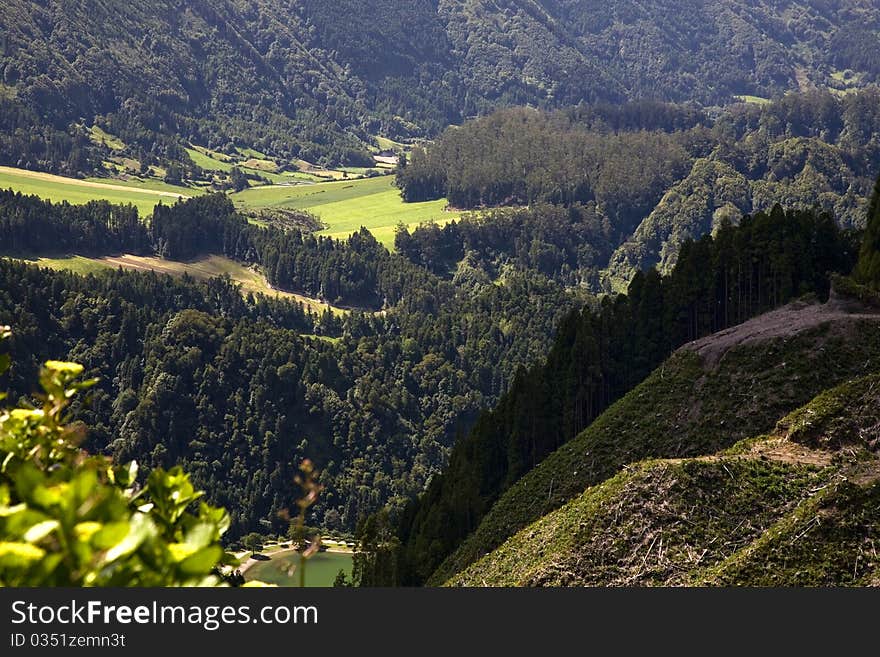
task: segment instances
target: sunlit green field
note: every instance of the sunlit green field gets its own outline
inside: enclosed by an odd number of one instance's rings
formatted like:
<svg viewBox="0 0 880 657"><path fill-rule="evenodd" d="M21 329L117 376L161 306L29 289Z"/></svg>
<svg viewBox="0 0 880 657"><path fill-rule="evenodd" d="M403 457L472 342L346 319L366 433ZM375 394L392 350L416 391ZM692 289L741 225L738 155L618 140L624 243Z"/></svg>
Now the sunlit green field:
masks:
<svg viewBox="0 0 880 657"><path fill-rule="evenodd" d="M234 164L228 161L220 159L220 156L212 157L207 154L193 148L186 148L185 150L196 165L207 171L229 171L233 168Z"/></svg>
<svg viewBox="0 0 880 657"><path fill-rule="evenodd" d="M392 175L368 179L320 183L309 185L281 186L266 186L249 189L232 195L235 205L242 209L258 209L275 208L308 210L316 215L327 225L321 234L343 239L365 225L379 241L389 247L393 246L394 232L396 225L401 222L412 228L425 221L432 220L442 224L458 217L459 213L445 211L446 201L441 200L418 203L403 203L398 191L393 185Z"/></svg>
<svg viewBox="0 0 880 657"><path fill-rule="evenodd" d="M378 145L380 149L402 149L406 146L401 143L385 137L377 136L376 139Z"/></svg>
<svg viewBox="0 0 880 657"><path fill-rule="evenodd" d="M299 574L296 569L291 573L287 572L292 566L298 568L299 562L298 554L290 549L271 556L271 560L258 562L248 568L245 574L246 581L257 580L280 586L299 586ZM306 587L331 587L340 569L345 572L347 577L351 577L352 559L352 553L324 552L319 552L308 560L306 566Z"/></svg>
<svg viewBox="0 0 880 657"><path fill-rule="evenodd" d="M302 180L311 181L320 179L308 173L286 171L282 173L276 172L277 166L275 162L266 158L263 154L251 149L239 149L240 153L250 159L241 162L237 162L225 154L215 152L202 147L186 149L193 162L205 171L227 173L237 166L242 169L257 173L274 184L290 182L294 180Z"/></svg>
<svg viewBox="0 0 880 657"><path fill-rule="evenodd" d="M766 105L772 102L767 98L751 95L735 95L734 98L738 100L749 104L762 105Z"/></svg>
<svg viewBox="0 0 880 657"><path fill-rule="evenodd" d="M22 258L25 262L47 268L59 270L68 270L78 274L84 275L114 268L114 265L101 260L74 255L74 256L58 258L48 258L44 257L34 258Z"/></svg>
<svg viewBox="0 0 880 657"><path fill-rule="evenodd" d="M92 126L89 130L90 139L97 144L103 144L113 150L121 150L125 148L125 144L117 137L106 132L98 126Z"/></svg>
<svg viewBox="0 0 880 657"><path fill-rule="evenodd" d="M172 185L155 178L141 178L133 177L126 180L114 178L109 178L90 177L83 179L87 182L92 182L136 189L166 192L173 195L196 196L206 193L206 189L199 187L191 187ZM169 197L169 201L174 202L174 198Z"/></svg>
<svg viewBox="0 0 880 657"><path fill-rule="evenodd" d="M398 191L393 185L393 176L303 184L264 185L230 195L239 209L256 209L279 208L308 210L318 216L326 227L320 234L344 239L365 225L380 242L389 248L393 247L395 229L399 222L411 229L428 220L442 224L459 217L460 213L445 211L446 200L417 203L403 203ZM202 189L171 186L157 180L131 180L97 179L81 180L0 166L0 189L12 188L25 194L34 194L52 201L66 201L77 204L99 199L115 203L133 203L142 216L150 215L157 202L172 204L181 196L192 196L204 193ZM280 179L288 174L267 174L271 177Z"/></svg>
<svg viewBox="0 0 880 657"><path fill-rule="evenodd" d="M24 194L38 195L42 198L56 202L67 201L73 204L83 204L92 200L106 200L115 204L134 204L142 217L152 214L153 207L160 201L166 204L173 204L179 196L191 196L200 192L186 188L176 188L166 185L161 189L152 189L138 186L134 183L123 183L115 181L80 180L8 167L0 167L0 189L11 188ZM147 187L163 185L160 182Z"/></svg>

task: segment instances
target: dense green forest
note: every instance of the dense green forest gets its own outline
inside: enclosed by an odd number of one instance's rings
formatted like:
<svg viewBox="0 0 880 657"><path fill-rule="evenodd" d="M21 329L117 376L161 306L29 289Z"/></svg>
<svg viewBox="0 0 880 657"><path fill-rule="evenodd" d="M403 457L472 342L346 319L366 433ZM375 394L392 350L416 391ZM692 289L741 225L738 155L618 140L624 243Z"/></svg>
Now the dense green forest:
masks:
<svg viewBox="0 0 880 657"><path fill-rule="evenodd" d="M320 468L326 489L309 522L335 530L353 529L360 518L388 503L398 509L441 469L451 443L508 387L518 365L535 361L549 346L554 327L565 313L584 304L581 297L534 271L506 268L498 284L477 280L466 286L444 280L381 247L365 230L345 242L248 224L221 193L157 208L149 225L137 223L135 209L98 203L81 206L55 204L9 192L2 194L0 236L5 255L46 251L46 244L98 255L120 248L183 257L206 252L224 253L261 268L275 285L367 308L336 316L328 311L320 316L306 313L298 303L242 294L232 283L219 278L206 283L121 270L87 277L44 270L6 260L0 262L0 321L16 328L10 347L15 363L7 378L15 395L28 395L38 362L55 357L73 358L102 381L91 392L91 406L76 409L92 428L89 446L125 458L136 458L147 468L181 463L232 516L232 536L280 523L274 512L290 505L292 465L307 456Z"/></svg>
<svg viewBox="0 0 880 657"><path fill-rule="evenodd" d="M877 81L880 12L873 2L741 2L737 0L620 2L525 0L449 0L400 3L387 0L324 2L320 0L243 3L217 0L182 5L166 0L122 4L103 1L51 3L8 0L0 13L0 152L4 164L73 174L98 168L109 152L107 145L89 138L88 129L95 124L124 142L124 155L147 165L181 164L193 176L195 169L182 147L190 141L222 152L248 147L282 160L302 159L327 164L367 165L376 134L403 140L434 135L448 126L497 107L526 104L555 108L582 102L648 99L724 104L737 95L771 97L816 86L845 91Z"/></svg>
<svg viewBox="0 0 880 657"><path fill-rule="evenodd" d="M452 205L465 208L554 204L571 209L554 220L566 230L553 230L524 211L477 213L440 229L430 226L399 238L398 250L440 274L449 270L467 253L471 261L491 263L510 259L528 263L568 284L586 284L595 290L624 291L635 272L657 265L664 274L672 270L682 243L713 231L725 220L737 221L741 215L768 210L777 202L792 208L821 208L833 213L842 226L863 226L865 208L880 161L880 95L873 89L841 98L827 92L793 94L768 105L740 105L724 111L714 121L690 107L645 102L616 108L597 106L552 113L526 109L505 110L449 130L425 151L417 148L398 170L397 183L405 200L447 197ZM497 229L499 218L508 230Z"/></svg>
<svg viewBox="0 0 880 657"><path fill-rule="evenodd" d="M637 274L625 295L604 298L600 305L571 314L559 326L553 346L544 362L519 373L496 407L480 416L471 432L453 448L447 469L402 516L396 533L403 547L387 557L397 560L393 569L379 557L375 568L385 574L393 572L399 583L421 584L478 525L500 495L555 450L583 430L611 404L649 375L677 346L736 324L805 293L827 298L829 272L849 272L856 262L858 242L854 234L839 230L831 215L809 211L784 211L777 205L770 213L744 217L739 226L723 223L716 235L685 243L673 272L663 277L655 270ZM364 581L381 584L381 579L368 573Z"/></svg>
<svg viewBox="0 0 880 657"><path fill-rule="evenodd" d="M319 465L327 490L310 521L331 529L352 530L363 517L387 504L397 512L434 477L423 502L403 516L414 525L407 538L405 581L422 581L502 491L644 377L678 344L733 324L803 293L827 294L826 272L851 270L857 251L854 233L840 230L831 215L804 211L760 213L685 246L673 272L665 278L652 271L636 276L626 297L585 304L566 271L599 237L568 229L569 222L602 228L583 206L536 205L522 210L501 210L468 238L468 252L425 256L424 235L443 231L433 226L397 236L401 253L388 253L364 230L345 242L248 223L221 193L157 207L149 224L139 222L135 208L98 203L72 207L8 192L2 194L0 236L9 256L49 244L97 255L124 249L182 259L213 251L260 268L273 285L363 308L341 316L308 314L297 304L242 294L221 278L207 283L120 271L85 278L5 261L0 320L17 327L11 347L16 363L8 378L13 393L27 396L37 363L61 353L82 363L102 381L92 392L92 406L76 408L92 427L90 446L124 459L136 458L148 468L182 463L232 516L232 536L277 525L276 512L291 504L289 484L297 458L309 457ZM451 519L431 511L434 498L445 509L444 477L436 478L456 437L465 436L452 456L450 472L467 471L464 485L457 478ZM529 247L535 234L559 245L567 260L557 263ZM487 460L478 454L489 435L500 451ZM423 537L438 531L444 536L423 555ZM554 330L558 336L546 364L522 370L548 352ZM519 255L481 262L476 252ZM559 393L559 372L578 384ZM500 407L476 419L503 394ZM484 467L492 471L491 481L481 482ZM405 249L407 237L421 247Z"/></svg>
<svg viewBox="0 0 880 657"><path fill-rule="evenodd" d="M143 224L136 208L132 206L113 205L105 201L93 201L83 205L56 204L9 190L0 190L0 251L4 254L26 254L43 252L92 254L115 253L125 250L134 253L144 253L150 251L150 239L147 227Z"/></svg>

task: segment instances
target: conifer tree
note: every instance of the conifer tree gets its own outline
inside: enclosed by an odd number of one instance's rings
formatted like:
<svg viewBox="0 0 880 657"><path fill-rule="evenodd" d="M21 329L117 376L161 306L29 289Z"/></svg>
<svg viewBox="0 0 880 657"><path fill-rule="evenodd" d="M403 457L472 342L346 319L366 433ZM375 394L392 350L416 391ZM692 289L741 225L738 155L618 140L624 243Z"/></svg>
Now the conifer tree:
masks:
<svg viewBox="0 0 880 657"><path fill-rule="evenodd" d="M877 180L869 209L867 225L854 275L857 280L862 283L874 288L880 288L880 178Z"/></svg>

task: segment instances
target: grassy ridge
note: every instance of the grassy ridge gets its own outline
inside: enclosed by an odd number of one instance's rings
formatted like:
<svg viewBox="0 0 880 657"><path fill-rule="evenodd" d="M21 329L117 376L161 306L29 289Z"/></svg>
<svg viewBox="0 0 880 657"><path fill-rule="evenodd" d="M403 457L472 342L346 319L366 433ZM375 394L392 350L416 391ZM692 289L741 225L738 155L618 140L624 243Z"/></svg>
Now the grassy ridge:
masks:
<svg viewBox="0 0 880 657"><path fill-rule="evenodd" d="M124 254L99 258L89 258L77 255L67 257L24 259L26 261L42 267L67 270L82 274L95 273L111 268L121 267L125 269L149 271L176 276L188 275L201 280L227 275L240 286L243 294L250 293L287 298L299 302L314 312L321 313L328 309L335 314L342 314L348 311L299 294L277 290L269 286L264 277L258 272L226 257L215 255L204 256L188 262L175 261L158 258Z"/></svg>
<svg viewBox="0 0 880 657"><path fill-rule="evenodd" d="M85 275L92 273L97 273L114 267L113 265L98 259L84 257L82 256L74 255L69 257L51 258L44 257L32 258L22 258L25 262L39 266L57 270L67 270L78 274Z"/></svg>
<svg viewBox="0 0 880 657"><path fill-rule="evenodd" d="M711 585L790 586L877 585L880 566L874 547L876 528L880 522L880 461L874 448L880 403L877 373L847 382L817 396L805 406L779 421L773 434L739 442L734 448L711 456L642 462L595 486L512 537L500 547L453 578L450 583L460 585Z"/></svg>
<svg viewBox="0 0 880 657"><path fill-rule="evenodd" d="M880 322L855 320L822 325L793 336L739 346L728 351L716 368L705 368L697 354L681 349L647 379L601 415L591 426L542 462L501 496L473 534L436 570L429 584L441 584L503 543L508 537L595 485L615 475L625 465L648 458L691 457L715 452L746 438L772 430L777 420L804 404L830 386L874 371L880 363Z"/></svg>
<svg viewBox="0 0 880 657"><path fill-rule="evenodd" d="M822 485L826 479L821 469L815 466L730 458L725 461L689 459L681 462L651 461L640 463L599 485L515 535L502 546L450 582L457 585L546 586L669 585L682 584L689 568L719 563L736 548L751 543L784 514L796 507L812 488Z"/></svg>
<svg viewBox="0 0 880 657"><path fill-rule="evenodd" d="M873 472L869 481L855 482L838 482L815 496L794 512L784 517L760 538L746 548L738 551L719 564L695 575L689 584L724 586L743 584L754 586L877 586L880 582L880 566L874 556L874 530L880 523L880 487Z"/></svg>
<svg viewBox="0 0 880 657"><path fill-rule="evenodd" d="M122 150L126 148L125 143L117 137L108 133L98 126L95 125L89 128L89 137L94 143L106 145L110 150Z"/></svg>

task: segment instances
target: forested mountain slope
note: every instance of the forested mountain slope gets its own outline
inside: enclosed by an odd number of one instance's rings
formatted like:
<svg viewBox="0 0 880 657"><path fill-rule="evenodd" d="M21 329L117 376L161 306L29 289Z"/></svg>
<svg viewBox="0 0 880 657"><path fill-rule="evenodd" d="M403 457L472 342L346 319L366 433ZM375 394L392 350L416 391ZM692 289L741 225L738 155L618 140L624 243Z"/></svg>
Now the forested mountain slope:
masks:
<svg viewBox="0 0 880 657"><path fill-rule="evenodd" d="M768 96L813 86L857 87L877 79L880 69L877 53L880 10L869 0L834 3L805 0L779 3L732 0L689 0L603 3L592 0L419 0L402 4L388 0L325 2L317 0L202 1L154 0L138 3L8 0L0 11L0 114L4 162L73 173L92 167L102 154L77 126L97 123L123 139L136 158L146 152L162 161L185 160L178 138L219 149L231 142L282 157L354 164L362 161L374 134L400 138L433 134L450 124L500 105L529 104L549 106L640 98L723 103L737 94Z"/></svg>
<svg viewBox="0 0 880 657"><path fill-rule="evenodd" d="M89 448L138 461L146 468L184 464L214 500L230 510L233 537L254 530L286 531L276 512L290 505L298 492L291 483L297 462L308 457L320 468L325 489L309 520L330 530L353 531L359 519L385 505L401 508L444 465L449 446L508 386L518 366L535 361L549 346L555 326L568 311L581 307L585 299L534 272L509 269L498 286L489 281L447 282L386 250L365 229L346 242L249 224L221 193L157 208L149 224L140 223L136 208L96 202L81 206L54 203L0 191L0 256L69 253L96 255L129 252L183 259L217 252L259 271L273 286L337 300L358 307L340 315L307 313L298 303L243 294L227 278L202 283L145 273L108 271L87 277L45 270L0 258L0 323L15 326L10 349L14 366L0 383L16 397L29 395L38 363L49 359L73 358L102 381L92 392L92 406L75 409L91 428Z"/></svg>
<svg viewBox="0 0 880 657"><path fill-rule="evenodd" d="M876 537L880 491L880 461L877 456L880 421L878 330L880 315L857 317L826 309L785 309L687 349L702 356L702 370L691 382L696 389L717 382L714 369L736 373L720 396L731 402L740 390L743 401L727 409L705 404L712 399L698 393L690 413L705 420L698 433L691 431L692 421L679 412L687 448L680 449L681 426L665 421L674 408L663 406L663 396L636 395L609 412L613 418L546 463L545 477L553 468L560 481L570 481L569 469L591 469L587 462L603 455L601 430L622 429L615 439L625 459L613 459L624 468L613 478L587 476L589 487L451 579L457 585L714 585L811 586L876 584L880 566L871 547ZM816 366L816 347L833 361L841 355L843 367L830 371L824 381L807 373ZM856 366L840 339L853 343L864 339L863 364ZM761 389L744 387L760 364L743 350L764 353L766 369L753 380ZM817 397L772 425L779 412L818 392ZM671 360L650 383L659 388L678 364ZM712 453L750 431L755 436L724 451ZM641 418L656 416L660 425L647 431ZM668 457L625 465L639 457ZM767 355L785 352L784 363ZM770 324L765 336L756 328L762 323ZM646 435L639 437L633 428L640 425ZM817 315L805 323L803 312ZM525 489L537 482L523 480Z"/></svg>
<svg viewBox="0 0 880 657"><path fill-rule="evenodd" d="M864 237L860 251L859 258L854 275L858 281L874 289L880 289L880 180L878 180L871 203Z"/></svg>
<svg viewBox="0 0 880 657"><path fill-rule="evenodd" d="M737 228L725 223L716 236L685 244L676 267L665 277L652 270L635 277L626 295L605 298L599 305L568 316L558 327L554 345L543 362L519 373L496 407L482 414L471 431L454 446L444 475L434 478L423 495L409 507L398 523L401 547L398 571L402 583L423 584L451 553L464 551L473 539L479 547L467 558L472 560L491 548L480 536L484 526L513 522L534 505L541 507L551 487L556 495L568 485L560 477L527 499L517 497L510 507L504 503L547 457L568 441L606 417L608 407L643 381L676 347L734 325L807 293L824 299L828 294L827 271L851 272L858 246L837 229L831 216L809 212L786 212L777 206L771 213L745 218ZM614 469L620 465L596 458L596 467ZM726 403L727 395L716 390L719 403ZM661 421L676 422L675 413ZM585 477L589 470L573 468ZM578 478L565 474L577 486Z"/></svg>
<svg viewBox="0 0 880 657"><path fill-rule="evenodd" d="M665 274L673 269L682 243L716 231L722 223L781 204L788 208L821 208L832 213L843 227L863 227L867 203L880 163L880 94L874 88L839 98L829 92L794 93L768 105L736 105L713 117L693 106L640 102L617 107L598 105L548 113L524 108L504 110L450 129L424 151L418 148L398 171L397 182L404 199L413 201L444 197L457 208L530 207L526 210L479 212L443 227L425 226L397 240L399 252L443 275L453 271L456 263L465 256L488 271L509 258L539 270L567 285L584 285L595 290L623 292L636 272L656 265ZM549 223L547 211L533 209L548 203L568 209Z"/></svg>

